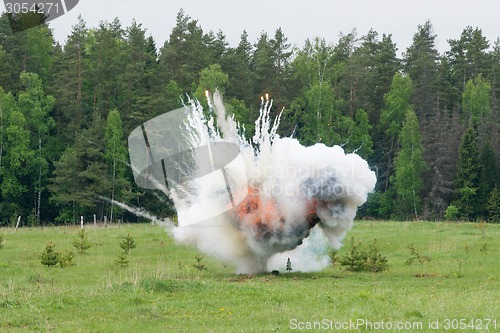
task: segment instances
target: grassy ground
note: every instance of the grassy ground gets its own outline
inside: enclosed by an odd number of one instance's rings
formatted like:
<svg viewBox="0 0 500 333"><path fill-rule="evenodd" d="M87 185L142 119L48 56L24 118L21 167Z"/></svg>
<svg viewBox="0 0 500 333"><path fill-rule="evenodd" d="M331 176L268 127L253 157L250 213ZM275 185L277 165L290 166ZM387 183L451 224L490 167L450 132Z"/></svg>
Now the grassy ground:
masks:
<svg viewBox="0 0 500 333"><path fill-rule="evenodd" d="M335 266L318 273L293 273L276 275L239 276L232 274L232 269L207 256L201 261L208 269L200 271L193 267L198 252L190 247L176 246L162 228L145 224L106 228L88 228L88 235L93 244L86 254L75 254L76 266L64 268L42 266L38 257L48 242L56 243L56 250L70 250L78 228L19 229L16 234L12 229L0 229L4 237L3 246L0 250L0 332L286 332L296 328L308 328L316 320L326 328L339 332L367 332L371 331L396 332L484 332L488 319L497 321L489 324L489 332L500 331L500 264L500 225L457 224L417 222L356 222L345 243L349 244L350 235L367 246L375 237L391 267L384 273L350 273ZM114 263L120 251L119 244L128 233L136 239L137 248L130 251L130 267L120 268ZM410 244L433 260L425 264L406 265ZM378 326L353 325L348 322L365 319ZM396 325L417 325L410 329L396 329ZM338 254L348 253L347 245ZM460 318L467 326L460 329ZM388 329L389 322L394 328Z"/></svg>

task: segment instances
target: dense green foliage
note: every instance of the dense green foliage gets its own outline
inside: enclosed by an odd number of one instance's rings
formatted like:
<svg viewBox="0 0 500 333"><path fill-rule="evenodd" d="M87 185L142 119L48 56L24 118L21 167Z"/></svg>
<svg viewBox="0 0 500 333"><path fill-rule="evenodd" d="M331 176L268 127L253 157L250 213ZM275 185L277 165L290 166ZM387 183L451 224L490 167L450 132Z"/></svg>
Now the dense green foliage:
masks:
<svg viewBox="0 0 500 333"><path fill-rule="evenodd" d="M232 267L209 257L203 259L204 270L194 267L194 258L200 254L191 247L176 245L162 227L140 224L85 229L95 245L84 255L75 254L75 266L64 268L43 266L37 256L51 240L57 240L57 251L71 250L76 227L21 228L16 232L11 228L0 229L6 241L0 252L0 315L0 331L5 332L156 332L290 332L290 319L319 321L325 318L340 321L362 318L373 321L424 322L424 329L398 330L404 332L439 332L425 328L428 322L450 318L479 319L497 319L497 327L490 326L488 332L498 332L498 287L500 244L500 225L484 225L484 230L471 223L387 222L356 221L350 234L367 248L375 237L391 267L385 272L376 274L369 272L351 272L337 264L317 273L301 273L299 261L292 256L293 271L285 274L261 274L254 276L235 275ZM114 262L121 251L117 244L126 233L133 235L139 245L133 252L126 267L118 267ZM337 252L340 257L350 253L347 239L346 245ZM375 330L361 328L350 331L371 332ZM466 329L452 331L473 332L478 330ZM280 269L285 270L286 259Z"/></svg>
<svg viewBox="0 0 500 333"><path fill-rule="evenodd" d="M12 225L21 215L23 224L76 223L82 215L85 220L135 220L134 216L110 204L115 200L142 207L160 216L173 215L173 206L152 191L143 191L135 186L128 162L126 139L130 131L152 118L180 106L186 94L202 99L205 91L220 88L229 109L251 136L262 95L269 93L274 100L273 117L284 109L279 135L294 136L304 144L342 145L347 152L356 152L366 159L377 173L379 185L361 214L375 218L442 219L448 206L456 205L461 219L496 221L493 189L499 186L500 130L500 39L491 45L479 28L466 27L459 39L449 41L449 50L440 55L435 46L435 37L430 21L418 27L411 46L399 58L390 34L380 34L372 30L360 37L355 30L341 36L335 44L319 38L307 39L301 48L290 45L284 31L277 29L273 35L263 32L253 44L244 31L237 46L229 46L223 32L205 32L197 22L181 10L176 16L176 24L164 46L158 47L142 25L134 21L129 27L123 27L118 19L89 28L81 17L63 45L56 43L47 24L13 34L6 14L0 16L0 225Z"/></svg>

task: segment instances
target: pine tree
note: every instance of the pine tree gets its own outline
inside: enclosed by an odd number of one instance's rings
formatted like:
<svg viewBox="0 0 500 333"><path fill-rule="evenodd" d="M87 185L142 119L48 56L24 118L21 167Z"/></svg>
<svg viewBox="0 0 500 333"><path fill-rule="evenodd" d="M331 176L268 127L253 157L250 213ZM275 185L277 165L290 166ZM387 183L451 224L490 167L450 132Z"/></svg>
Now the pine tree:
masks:
<svg viewBox="0 0 500 333"><path fill-rule="evenodd" d="M401 147L395 159L395 172L393 180L397 198L396 207L399 216L406 219L412 216L417 220L419 215L423 182L423 174L427 167L423 157L423 148L422 139L420 134L418 121L414 112L410 110L407 113L399 138L399 142Z"/></svg>
<svg viewBox="0 0 500 333"><path fill-rule="evenodd" d="M212 64L217 63L221 65L221 66L225 63L227 54L227 49L229 44L226 39L226 37L220 29L216 34L212 31L204 35L203 39L206 46L207 51L208 55L208 63Z"/></svg>
<svg viewBox="0 0 500 333"><path fill-rule="evenodd" d="M292 50L291 45L288 41L288 39L284 34L281 28L278 28L275 32L273 39L270 40L270 46L272 50L271 60L273 61L273 72L272 70L273 79L269 87L269 91L272 95L276 106L280 110L286 105L287 105L289 97L294 97L292 93L294 85L291 72Z"/></svg>
<svg viewBox="0 0 500 333"><path fill-rule="evenodd" d="M119 109L123 117L123 127L125 132L129 132L136 127L153 117L151 110L153 94L158 91L159 82L157 76L158 69L156 60L157 56L155 42L146 37L146 31L134 20L131 26L126 29L125 34L124 56L125 66L123 71L120 75L120 83L123 94L120 94Z"/></svg>
<svg viewBox="0 0 500 333"><path fill-rule="evenodd" d="M481 29L468 26L461 33L460 39L456 40L452 39L448 41L450 45L450 51L447 52L447 56L451 65L451 78L456 87L462 92L466 90L466 83L470 80L481 74L485 74L486 69L488 66L488 56L486 52L489 47L489 43L483 35Z"/></svg>

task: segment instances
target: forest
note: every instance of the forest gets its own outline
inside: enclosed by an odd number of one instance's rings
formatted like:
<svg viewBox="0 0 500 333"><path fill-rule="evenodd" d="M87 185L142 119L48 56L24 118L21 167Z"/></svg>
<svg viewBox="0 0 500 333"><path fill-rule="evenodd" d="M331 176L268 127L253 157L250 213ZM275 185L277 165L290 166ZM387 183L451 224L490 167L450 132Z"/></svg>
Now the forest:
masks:
<svg viewBox="0 0 500 333"><path fill-rule="evenodd" d="M500 222L500 39L487 41L479 27L465 27L458 39L448 41L449 49L441 54L436 47L432 23L428 21L417 27L410 46L400 55L391 35L371 30L360 36L356 30L340 35L335 43L313 36L300 48L290 45L284 31L264 32L253 42L243 30L238 45L230 46L223 32L204 31L197 21L180 9L176 17L176 23L164 45L158 46L142 24L135 22L124 28L118 19L89 28L80 16L63 45L55 41L49 24L13 33L7 13L0 16L0 226L14 225L20 216L24 225L73 224L83 218L89 222L95 214L97 219L137 221L137 217L110 204L106 198L111 198L165 217L175 215L174 205L154 191L140 189L135 185L128 162L127 137L133 129L152 118L181 106L188 95L203 100L204 90L220 90L230 113L252 134L262 96L268 92L274 101L273 117L283 110L279 135L296 137L303 144L341 145L348 152L355 152L368 161L378 178L376 190L357 214L359 219L448 220Z"/></svg>

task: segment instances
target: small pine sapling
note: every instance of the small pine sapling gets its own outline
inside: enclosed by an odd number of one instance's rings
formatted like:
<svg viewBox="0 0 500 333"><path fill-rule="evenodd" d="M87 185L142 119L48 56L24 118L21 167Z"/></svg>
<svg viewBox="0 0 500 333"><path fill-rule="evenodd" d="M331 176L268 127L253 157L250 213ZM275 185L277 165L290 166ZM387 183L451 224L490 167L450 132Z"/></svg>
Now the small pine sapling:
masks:
<svg viewBox="0 0 500 333"><path fill-rule="evenodd" d="M203 260L203 257L199 255L198 254L195 258L196 262L193 266L194 267L200 272L207 269L205 265L200 262Z"/></svg>
<svg viewBox="0 0 500 333"><path fill-rule="evenodd" d="M80 229L76 237L73 242L73 245L75 248L79 253L83 253L91 247L91 243L89 240L85 231L85 229Z"/></svg>
<svg viewBox="0 0 500 333"><path fill-rule="evenodd" d="M357 272L367 270L368 253L365 251L357 249L361 244L356 245L353 236L351 242L350 252L344 256L340 257L339 261L341 265L346 267L346 269L352 272Z"/></svg>
<svg viewBox="0 0 500 333"><path fill-rule="evenodd" d="M49 267L57 265L59 261L60 254L54 250L55 246L56 245L51 242L49 242L46 246L45 250L41 253L40 257L41 261L42 264Z"/></svg>
<svg viewBox="0 0 500 333"><path fill-rule="evenodd" d="M125 267L127 267L129 263L128 257L127 253L123 252L119 254L117 260L115 262L118 266Z"/></svg>
<svg viewBox="0 0 500 333"><path fill-rule="evenodd" d="M67 251L69 252L65 252L59 253L59 264L61 268L70 267L75 265L74 261L74 253L71 251Z"/></svg>
<svg viewBox="0 0 500 333"><path fill-rule="evenodd" d="M375 238L373 243L374 244L372 244L369 252L367 264L371 272L382 272L387 270L389 266L387 257L382 255L380 252L380 248L377 243L377 241Z"/></svg>
<svg viewBox="0 0 500 333"><path fill-rule="evenodd" d="M292 264L290 258L287 259L286 268L286 270L289 274L292 270Z"/></svg>
<svg viewBox="0 0 500 333"><path fill-rule="evenodd" d="M421 268L421 274L418 276L424 276L423 271L424 264L425 264L430 261L431 261L431 257L422 255L420 251L416 249L415 244L411 244L407 246L410 251L410 257L406 262L407 265L412 265L416 263L420 264Z"/></svg>
<svg viewBox="0 0 500 333"><path fill-rule="evenodd" d="M129 251L132 249L136 248L136 244L134 238L129 234L127 234L127 235L124 239L120 244L120 246L123 250L125 254L129 254Z"/></svg>

